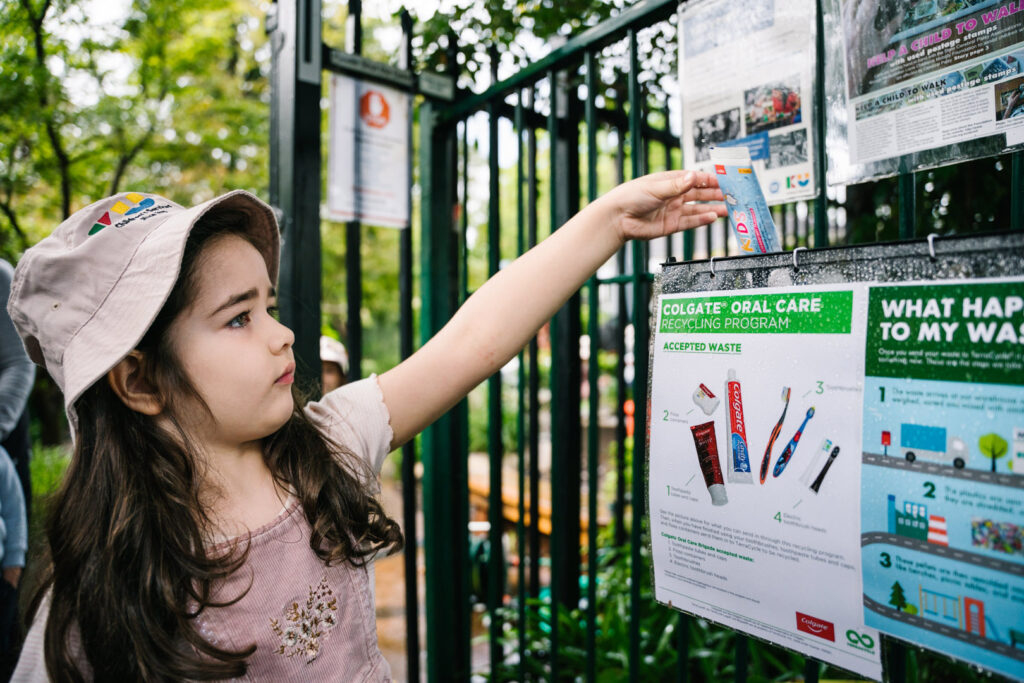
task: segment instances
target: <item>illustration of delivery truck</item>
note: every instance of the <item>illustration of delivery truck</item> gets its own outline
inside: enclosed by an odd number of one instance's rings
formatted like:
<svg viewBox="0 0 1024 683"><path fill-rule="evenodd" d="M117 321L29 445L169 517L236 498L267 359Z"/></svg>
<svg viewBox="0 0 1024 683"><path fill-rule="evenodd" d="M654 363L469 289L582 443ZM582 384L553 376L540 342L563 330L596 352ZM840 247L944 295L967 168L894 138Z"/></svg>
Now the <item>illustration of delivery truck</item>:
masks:
<svg viewBox="0 0 1024 683"><path fill-rule="evenodd" d="M901 424L900 441L901 449L906 460L911 463L919 459L954 465L958 469L962 469L965 465L968 455L968 449L966 443L960 438L956 436L947 436L946 428L903 423Z"/></svg>

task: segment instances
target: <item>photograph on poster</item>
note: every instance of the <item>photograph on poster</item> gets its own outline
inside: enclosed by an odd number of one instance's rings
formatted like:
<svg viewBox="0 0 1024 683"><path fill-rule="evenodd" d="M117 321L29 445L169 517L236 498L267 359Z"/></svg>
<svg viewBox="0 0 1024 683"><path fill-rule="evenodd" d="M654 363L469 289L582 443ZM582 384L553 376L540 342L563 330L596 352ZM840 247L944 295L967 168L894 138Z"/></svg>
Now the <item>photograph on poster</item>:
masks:
<svg viewBox="0 0 1024 683"><path fill-rule="evenodd" d="M1016 117L1024 116L1024 76L996 85L994 90L995 98L996 119L1000 121L1006 120Z"/></svg>
<svg viewBox="0 0 1024 683"><path fill-rule="evenodd" d="M808 162L808 141L806 129L798 129L790 132L769 136L770 156L766 166L770 169Z"/></svg>
<svg viewBox="0 0 1024 683"><path fill-rule="evenodd" d="M1002 0L846 0L841 8L845 47L848 97L854 98L1012 46L1021 42L1019 10L1015 2Z"/></svg>
<svg viewBox="0 0 1024 683"><path fill-rule="evenodd" d="M720 112L695 120L693 127L693 138L696 161L700 162L709 160L710 148L719 143L739 138L741 132L739 107L726 111Z"/></svg>
<svg viewBox="0 0 1024 683"><path fill-rule="evenodd" d="M802 118L801 113L800 76L796 74L782 81L759 85L744 92L745 121L747 134L751 134L801 122Z"/></svg>

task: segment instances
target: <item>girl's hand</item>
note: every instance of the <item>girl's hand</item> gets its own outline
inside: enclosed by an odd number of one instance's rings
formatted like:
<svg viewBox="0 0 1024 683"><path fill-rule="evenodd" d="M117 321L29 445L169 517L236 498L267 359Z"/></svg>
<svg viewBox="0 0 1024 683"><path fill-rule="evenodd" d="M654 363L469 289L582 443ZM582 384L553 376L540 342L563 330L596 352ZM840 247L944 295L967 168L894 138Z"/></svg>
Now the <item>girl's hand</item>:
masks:
<svg viewBox="0 0 1024 683"><path fill-rule="evenodd" d="M605 196L614 207L615 214L619 217L619 233L622 241L633 239L649 240L710 223L718 218L728 216L725 204L694 204L695 201L722 201L724 198L713 173L678 170L650 174L620 185Z"/></svg>

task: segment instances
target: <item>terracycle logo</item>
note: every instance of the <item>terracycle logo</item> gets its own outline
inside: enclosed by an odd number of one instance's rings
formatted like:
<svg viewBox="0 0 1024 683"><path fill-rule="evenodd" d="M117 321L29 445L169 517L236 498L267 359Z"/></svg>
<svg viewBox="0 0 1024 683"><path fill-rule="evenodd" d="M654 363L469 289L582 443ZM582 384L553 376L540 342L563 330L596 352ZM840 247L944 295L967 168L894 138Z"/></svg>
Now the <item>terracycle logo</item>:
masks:
<svg viewBox="0 0 1024 683"><path fill-rule="evenodd" d="M849 645L858 649L862 649L873 653L875 643L874 639L867 633L859 633L853 629L846 630L846 637Z"/></svg>
<svg viewBox="0 0 1024 683"><path fill-rule="evenodd" d="M146 198L135 192L125 195L124 200L119 200L98 220L87 234L92 235L115 223L117 227L122 227L121 218L133 216L154 205L156 201L152 198ZM133 206L129 206L125 201L130 202Z"/></svg>

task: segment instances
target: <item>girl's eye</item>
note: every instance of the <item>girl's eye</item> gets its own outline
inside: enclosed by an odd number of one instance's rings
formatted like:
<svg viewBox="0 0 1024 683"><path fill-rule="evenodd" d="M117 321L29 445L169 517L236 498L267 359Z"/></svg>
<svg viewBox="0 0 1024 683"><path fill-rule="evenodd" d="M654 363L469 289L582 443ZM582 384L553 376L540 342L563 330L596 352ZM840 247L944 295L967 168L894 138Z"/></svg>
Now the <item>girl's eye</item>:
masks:
<svg viewBox="0 0 1024 683"><path fill-rule="evenodd" d="M250 321L250 311L247 311L240 314L229 321L228 326L234 328L244 328Z"/></svg>
<svg viewBox="0 0 1024 683"><path fill-rule="evenodd" d="M276 320L280 322L280 311L278 306L275 305L268 307L267 311L270 316Z"/></svg>

